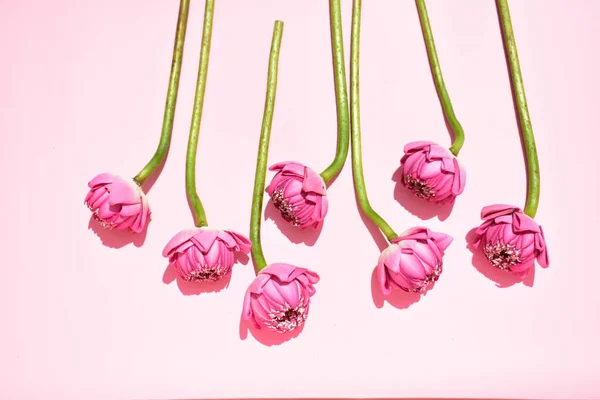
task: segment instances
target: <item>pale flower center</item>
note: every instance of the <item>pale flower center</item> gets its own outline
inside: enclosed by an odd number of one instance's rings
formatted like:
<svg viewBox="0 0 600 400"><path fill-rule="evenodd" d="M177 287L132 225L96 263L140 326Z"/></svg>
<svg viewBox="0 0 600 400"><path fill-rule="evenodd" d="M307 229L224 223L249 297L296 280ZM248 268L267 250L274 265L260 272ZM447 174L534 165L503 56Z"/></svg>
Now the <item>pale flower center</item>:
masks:
<svg viewBox="0 0 600 400"><path fill-rule="evenodd" d="M221 266L216 266L209 268L201 268L197 270L191 271L186 275L184 279L189 282L201 282L212 281L214 282L219 280L223 277L228 274L228 269Z"/></svg>
<svg viewBox="0 0 600 400"><path fill-rule="evenodd" d="M421 293L426 291L430 285L437 281L439 278L442 272L442 268L440 266L436 266L436 267L432 272L431 274L426 275L426 276L421 286L413 289L410 289L409 292L417 293Z"/></svg>
<svg viewBox="0 0 600 400"><path fill-rule="evenodd" d="M99 216L97 211L93 211L92 209L93 212L92 215L95 221L96 221L104 228L110 230L114 229L115 224L107 221L103 219ZM91 206L90 209L91 210Z"/></svg>
<svg viewBox="0 0 600 400"><path fill-rule="evenodd" d="M284 310L271 311L269 314L271 320L267 322L267 327L280 333L285 333L293 330L301 326L305 321L307 317L307 309L302 299L300 299L300 305L295 308L290 307L288 304Z"/></svg>
<svg viewBox="0 0 600 400"><path fill-rule="evenodd" d="M435 196L436 194L435 190L427 185L425 182L417 178L414 178L410 175L406 175L404 178L404 182L407 188L417 196L417 197L428 200Z"/></svg>
<svg viewBox="0 0 600 400"><path fill-rule="evenodd" d="M510 267L518 264L521 262L520 255L521 251L512 244L505 244L500 241L493 243L487 243L484 247L483 251L490 263L494 266L502 270L510 270Z"/></svg>
<svg viewBox="0 0 600 400"><path fill-rule="evenodd" d="M285 220L289 221L293 225L298 227L299 223L294 211L295 211L293 207L288 202L284 197L284 189L280 189L273 192L272 199L273 203L278 209Z"/></svg>

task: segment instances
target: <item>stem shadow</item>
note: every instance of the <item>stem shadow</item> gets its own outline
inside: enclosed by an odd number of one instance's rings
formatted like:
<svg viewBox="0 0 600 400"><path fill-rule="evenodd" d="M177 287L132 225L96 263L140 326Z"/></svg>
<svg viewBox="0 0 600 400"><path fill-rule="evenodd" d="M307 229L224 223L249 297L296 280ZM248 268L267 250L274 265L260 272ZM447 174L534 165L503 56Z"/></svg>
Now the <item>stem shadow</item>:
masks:
<svg viewBox="0 0 600 400"><path fill-rule="evenodd" d="M269 200L265 209L264 218L265 221L269 219L273 221L282 234L288 238L293 243L298 244L303 243L308 246L313 246L316 242L321 234L324 222L321 223L318 228L311 228L301 229L292 225L283 218L277 208L273 205L272 201Z"/></svg>
<svg viewBox="0 0 600 400"><path fill-rule="evenodd" d="M423 220L430 219L436 217L441 221L445 221L451 213L454 206L454 201L440 205L417 197L402 184L402 179L399 167L393 174L392 179L395 183L394 198L402 207L412 214Z"/></svg>
<svg viewBox="0 0 600 400"><path fill-rule="evenodd" d="M146 239L147 231L150 220L142 232L138 233L134 233L128 230L119 231L106 229L91 216L88 225L88 230L92 230L101 241L104 246L115 249L119 249L129 244L132 244L138 248L142 246Z"/></svg>

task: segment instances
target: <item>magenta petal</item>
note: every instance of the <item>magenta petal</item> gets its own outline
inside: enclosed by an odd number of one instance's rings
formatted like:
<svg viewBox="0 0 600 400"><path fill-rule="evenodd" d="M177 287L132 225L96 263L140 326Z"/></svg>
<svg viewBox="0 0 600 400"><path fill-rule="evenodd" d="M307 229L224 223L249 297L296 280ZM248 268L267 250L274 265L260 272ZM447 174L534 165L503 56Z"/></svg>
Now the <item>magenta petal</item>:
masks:
<svg viewBox="0 0 600 400"><path fill-rule="evenodd" d="M194 228L192 229L184 230L176 234L167 244L164 249L162 253L163 257L168 257L172 250L179 246L183 243L187 241L198 233L202 229L198 228Z"/></svg>
<svg viewBox="0 0 600 400"><path fill-rule="evenodd" d="M519 212L520 210L519 208L514 206L509 205L495 204L497 205L492 205L484 207L481 211L481 219L493 219L499 216L512 214L514 212Z"/></svg>
<svg viewBox="0 0 600 400"><path fill-rule="evenodd" d="M283 298L286 304L292 308L296 308L299 304L300 294L297 282L291 282L291 283L279 286L279 293Z"/></svg>
<svg viewBox="0 0 600 400"><path fill-rule="evenodd" d="M299 163L292 161L283 161L285 162L280 162L275 164L270 167L269 168L270 171L279 171L283 169L286 165L296 165L302 167L303 167L303 165Z"/></svg>
<svg viewBox="0 0 600 400"><path fill-rule="evenodd" d="M281 168L281 173L288 176L292 176L303 177L305 172L305 167L303 164L292 162L293 163L288 163Z"/></svg>
<svg viewBox="0 0 600 400"><path fill-rule="evenodd" d="M133 182L127 182L121 179L117 178L112 183L110 191L111 195L109 200L111 205L120 204L134 204L139 202L139 190L135 187Z"/></svg>
<svg viewBox="0 0 600 400"><path fill-rule="evenodd" d="M384 295L388 295L391 293L391 289L392 289L389 283L387 273L385 269L385 267L381 261L377 266L376 269L377 279L380 286L381 290Z"/></svg>
<svg viewBox="0 0 600 400"><path fill-rule="evenodd" d="M194 236L189 239L203 252L208 252L213 245L219 234L219 231L211 229L201 228L197 232Z"/></svg>
<svg viewBox="0 0 600 400"><path fill-rule="evenodd" d="M539 233L539 225L531 218L525 214L519 213L513 213L513 224L515 228L515 233L522 233L526 232Z"/></svg>
<svg viewBox="0 0 600 400"><path fill-rule="evenodd" d="M539 243L538 247L540 251L539 256L538 254L537 260L541 267L544 268L548 268L549 266L549 259L548 250L545 241L543 230L541 226L539 226L540 231L539 238Z"/></svg>
<svg viewBox="0 0 600 400"><path fill-rule="evenodd" d="M297 267L289 264L281 263L275 263L269 265L260 272L260 274L266 274L271 275L277 277L281 283L289 283L299 275L307 271L303 268Z"/></svg>
<svg viewBox="0 0 600 400"><path fill-rule="evenodd" d="M88 187L93 188L96 186L106 184L112 183L115 178L114 175L107 173L102 173L93 178L88 184Z"/></svg>
<svg viewBox="0 0 600 400"><path fill-rule="evenodd" d="M251 299L251 294L250 289L247 289L244 298L242 312L242 319L245 320L249 320L252 318Z"/></svg>
<svg viewBox="0 0 600 400"><path fill-rule="evenodd" d="M422 264L417 257L413 254L401 254L400 257L401 272L407 277L413 279L417 279L421 280L425 279L426 272Z"/></svg>
<svg viewBox="0 0 600 400"><path fill-rule="evenodd" d="M248 254L251 248L252 244L250 240L244 236L236 232L232 231L224 231L227 233L234 239L239 248L239 251L245 254Z"/></svg>
<svg viewBox="0 0 600 400"><path fill-rule="evenodd" d="M411 142L405 145L403 151L406 153L417 150L420 150L428 146L436 144L434 142L426 141L414 141L416 142Z"/></svg>
<svg viewBox="0 0 600 400"><path fill-rule="evenodd" d="M323 180L318 173L307 167L304 167L304 179L302 183L302 189L306 192L311 192L316 193L322 196L326 196L326 189Z"/></svg>
<svg viewBox="0 0 600 400"><path fill-rule="evenodd" d="M432 143L430 147L429 154L429 158L432 159L449 159L453 158L453 156L450 152L450 151L443 147L435 143Z"/></svg>
<svg viewBox="0 0 600 400"><path fill-rule="evenodd" d="M435 232L431 232L431 237L433 241L441 252L444 252L451 243L452 243L453 239L451 236L443 233Z"/></svg>
<svg viewBox="0 0 600 400"><path fill-rule="evenodd" d="M431 234L429 228L423 227L418 226L414 227L408 229L408 230L401 234L399 238L394 239L393 242L398 242L404 240L426 240L430 238Z"/></svg>

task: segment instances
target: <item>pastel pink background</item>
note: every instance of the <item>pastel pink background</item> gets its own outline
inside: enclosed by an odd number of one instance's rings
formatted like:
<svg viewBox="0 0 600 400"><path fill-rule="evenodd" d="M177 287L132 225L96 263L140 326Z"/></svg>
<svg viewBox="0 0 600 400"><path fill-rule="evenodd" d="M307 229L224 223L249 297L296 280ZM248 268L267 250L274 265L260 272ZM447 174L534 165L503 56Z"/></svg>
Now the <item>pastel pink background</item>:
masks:
<svg viewBox="0 0 600 400"><path fill-rule="evenodd" d="M477 0L427 1L446 83L468 139L459 159L468 167L468 186L445 221L396 190L392 179L406 141L429 139L448 144L448 136L429 71L414 1L364 1L361 82L365 175L372 204L399 231L418 224L446 232L455 238L445 257L445 271L433 290L419 300L399 294L385 301L372 287L372 274L383 239L374 240L358 214L353 195L350 162L330 191L330 211L320 237L292 235L293 245L270 218L263 228L267 260L289 262L316 270L321 276L305 330L296 338L277 346L240 328L241 299L254 274L251 263L236 266L229 287L219 293L199 293L194 287L178 284L160 253L170 236L192 223L184 192L184 155L194 93L204 1L192 2L172 148L167 163L149 195L154 217L146 234L129 241L127 235L110 235L97 229L83 203L88 179L104 170L134 176L151 155L159 138L178 4L177 0L54 0L0 0L0 147L3 268L0 283L0 398L114 398L349 397L419 397L600 398L600 301L597 234L600 229L598 179L599 2L591 0L511 0L513 19L541 163L542 195L537 220L545 227L552 267L536 271L535 280L517 284L483 266L466 247L465 235L478 224L480 207L493 203L524 203L525 173L494 2ZM200 192L212 226L247 232L256 152L262 114L269 47L274 19L286 21L269 163L297 159L321 171L334 154L336 128L327 1L218 0L197 169ZM347 58L352 1L343 0ZM424 222L397 203L395 196L413 213L429 218Z"/></svg>

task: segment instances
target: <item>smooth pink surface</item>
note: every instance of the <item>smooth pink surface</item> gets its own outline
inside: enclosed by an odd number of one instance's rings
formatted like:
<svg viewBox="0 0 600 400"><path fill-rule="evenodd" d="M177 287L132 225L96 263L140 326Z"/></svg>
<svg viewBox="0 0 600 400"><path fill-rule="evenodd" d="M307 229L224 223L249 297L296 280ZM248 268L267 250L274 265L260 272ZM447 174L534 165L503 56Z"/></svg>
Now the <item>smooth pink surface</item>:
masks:
<svg viewBox="0 0 600 400"><path fill-rule="evenodd" d="M0 398L181 398L354 396L402 397L600 398L600 279L596 236L600 226L598 179L598 114L600 2L581 0L512 0L511 8L541 165L542 197L536 221L542 224L552 259L551 268L535 270L535 281L515 284L511 277L488 269L481 255L471 256L464 237L480 224L480 207L494 203L524 204L525 173L494 2L477 0L428 0L428 7L447 86L467 137L460 159L467 169L469 183L448 217L448 209L426 206L392 181L404 144L419 139L448 144L448 136L430 75L414 1L371 0L363 3L361 86L365 177L373 205L400 232L417 224L455 237L444 258L444 273L426 296L382 298L373 271L385 240L379 235L374 241L355 208L349 164L328 192L330 207L322 232L290 230L269 206L263 230L265 253L269 262L288 262L316 271L321 277L304 330L296 339L269 348L239 327L245 290L255 276L250 264L237 266L227 290L191 296L195 289L177 284L160 251L173 234L192 222L184 191L184 155L191 114L201 32L203 1L192 3L171 154L158 181L148 193L153 213L146 235L107 234L89 221L90 213L82 203L90 177L105 170L133 177L151 156L159 137L178 2L153 0L57 1L0 1L0 130L4 143L0 145L3 273L0 283ZM198 159L198 183L211 226L247 233L257 144L262 116L269 47L274 19L285 20L277 101L269 162L294 158L320 171L333 159L336 126L327 5L325 1L217 0L212 52ZM343 0L347 52L349 56L350 0Z"/></svg>

